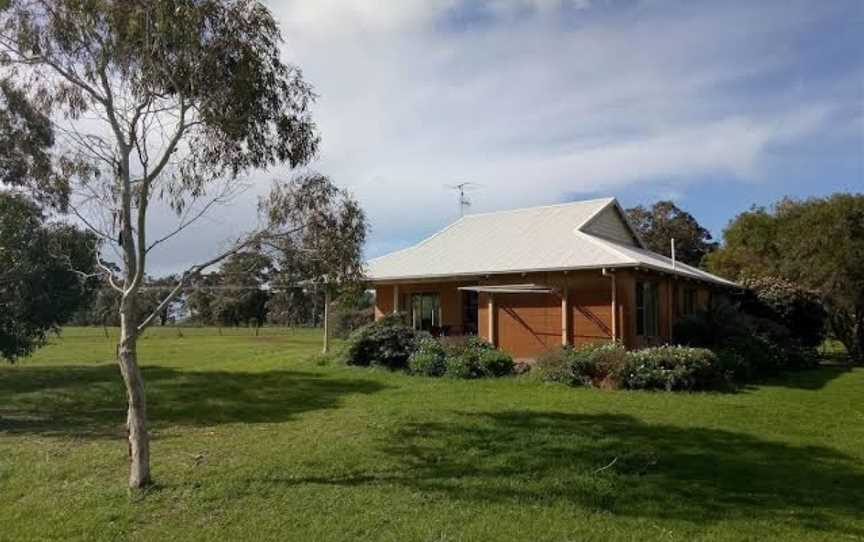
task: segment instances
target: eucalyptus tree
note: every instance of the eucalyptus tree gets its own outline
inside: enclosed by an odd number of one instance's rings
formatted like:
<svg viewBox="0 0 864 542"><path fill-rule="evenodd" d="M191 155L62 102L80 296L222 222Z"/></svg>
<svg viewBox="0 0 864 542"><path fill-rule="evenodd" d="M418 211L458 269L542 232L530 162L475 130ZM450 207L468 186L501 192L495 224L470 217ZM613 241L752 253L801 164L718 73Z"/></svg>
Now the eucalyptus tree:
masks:
<svg viewBox="0 0 864 542"><path fill-rule="evenodd" d="M733 219L724 231L724 244L718 251L707 258L708 269L733 279L749 282L759 278L781 277L817 294L826 311L827 322L833 335L844 344L852 360L860 364L864 363L864 194L836 193L826 197L797 200L784 198L768 209L755 207Z"/></svg>
<svg viewBox="0 0 864 542"><path fill-rule="evenodd" d="M714 251L718 246L707 229L701 226L691 214L681 209L671 201L658 201L648 208L640 205L626 210L629 219L650 249L658 253L671 257L671 240L675 238L676 248L676 257L679 261L694 266L700 266L704 257Z"/></svg>
<svg viewBox="0 0 864 542"><path fill-rule="evenodd" d="M229 201L250 171L285 163L292 168L308 163L317 150L318 138L309 112L314 95L298 69L281 61L281 37L270 11L254 0L140 0L133 2L102 0L8 0L0 16L0 49L5 79L16 83L33 107L53 122L58 140L50 152L51 169L71 188L70 210L103 241L106 251L114 250L120 273L98 260L107 281L120 295L120 331L118 359L128 399L127 423L130 463L129 485L135 489L151 482L145 391L137 353L137 339L190 281L242 248L306 227L292 219L318 214L321 201L301 193L309 185L299 182L282 186L266 205L265 221L259 229L235 238L219 252L183 272L169 294L146 316L137 309L151 251L178 235L219 204ZM154 239L150 209L163 204L177 215L175 226ZM293 201L308 205L301 211L277 208Z"/></svg>
<svg viewBox="0 0 864 542"><path fill-rule="evenodd" d="M272 286L283 291L301 289L323 296L324 352L329 350L329 309L332 301L340 292L352 294L362 287L363 275L362 251L367 233L367 225L364 212L350 194L334 185L326 176L312 173L296 179L303 190L294 190L276 186L262 206L271 222L296 225L287 234L268 242L275 268L272 277Z"/></svg>
<svg viewBox="0 0 864 542"><path fill-rule="evenodd" d="M67 201L68 193L68 186L58 174L51 157L51 150L55 141L55 134L50 120L46 114L30 102L26 93L7 79L0 79L0 186L27 193L34 201L52 208L63 209Z"/></svg>
<svg viewBox="0 0 864 542"><path fill-rule="evenodd" d="M0 357L13 362L19 357L27 355L46 341L49 332L55 331L92 298L98 283L92 278L93 255L97 241L94 235L80 230L68 224L46 222L46 216L35 203L23 195L9 191L0 191Z"/></svg>

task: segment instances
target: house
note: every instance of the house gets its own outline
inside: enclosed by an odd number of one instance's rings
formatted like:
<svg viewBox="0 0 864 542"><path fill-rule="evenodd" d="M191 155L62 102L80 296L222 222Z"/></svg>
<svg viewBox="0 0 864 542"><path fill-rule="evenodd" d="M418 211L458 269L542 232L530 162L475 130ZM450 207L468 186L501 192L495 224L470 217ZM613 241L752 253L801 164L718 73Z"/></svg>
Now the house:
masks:
<svg viewBox="0 0 864 542"><path fill-rule="evenodd" d="M600 341L621 341L628 349L669 342L675 320L708 304L712 295L737 287L734 283L648 250L614 197L466 216L416 245L369 261L366 274L376 293L375 318L394 312L403 312L414 327L443 335L477 334L518 358L532 358L549 349Z"/></svg>

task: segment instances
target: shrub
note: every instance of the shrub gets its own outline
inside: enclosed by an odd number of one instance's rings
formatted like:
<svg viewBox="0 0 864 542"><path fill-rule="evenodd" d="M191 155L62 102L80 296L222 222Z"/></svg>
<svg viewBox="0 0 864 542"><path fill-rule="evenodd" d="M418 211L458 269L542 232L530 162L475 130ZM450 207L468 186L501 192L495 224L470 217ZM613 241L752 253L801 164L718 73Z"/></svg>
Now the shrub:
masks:
<svg viewBox="0 0 864 542"><path fill-rule="evenodd" d="M761 318L766 318L784 326L802 347L817 347L825 340L827 314L817 294L807 290L786 279L775 277L763 277L761 278L745 278L741 283L747 290L742 300L742 312Z"/></svg>
<svg viewBox="0 0 864 542"><path fill-rule="evenodd" d="M468 352L478 354L482 351L494 350L494 347L488 342L478 336L470 335L462 336L442 337L439 341L445 353L448 357L456 357Z"/></svg>
<svg viewBox="0 0 864 542"><path fill-rule="evenodd" d="M447 377L465 379L476 378L481 376L477 357L469 354L462 354L464 355L448 356L445 359L445 373Z"/></svg>
<svg viewBox="0 0 864 542"><path fill-rule="evenodd" d="M491 377L499 377L513 374L514 364L512 357L508 354L499 350L487 350L480 353L478 360L480 369L484 376Z"/></svg>
<svg viewBox="0 0 864 542"><path fill-rule="evenodd" d="M628 353L624 364L617 368L614 378L621 387L629 389L661 389L670 391L681 390L694 390L718 388L727 385L728 380L716 355L711 350L676 346L662 346Z"/></svg>
<svg viewBox="0 0 864 542"><path fill-rule="evenodd" d="M817 360L814 348L805 347L791 334L788 328L774 319L746 314L730 303L715 303L707 309L688 316L676 323L674 333L676 343L696 347L710 348L717 352L723 352L721 364L731 370L735 380L746 380L755 376L773 374L784 369L798 369L816 366Z"/></svg>
<svg viewBox="0 0 864 542"><path fill-rule="evenodd" d="M620 343L592 343L569 351L570 369L574 383L588 386L595 385L615 385L610 379L614 381L616 375L619 370L626 362L627 352Z"/></svg>
<svg viewBox="0 0 864 542"><path fill-rule="evenodd" d="M344 307L336 306L330 320L333 336L342 339L349 337L352 332L374 321L374 311L372 307L358 308Z"/></svg>
<svg viewBox="0 0 864 542"><path fill-rule="evenodd" d="M573 384L573 376L570 367L570 348L563 348L561 349L548 351L542 354L537 360L533 368L542 380L547 381L569 384Z"/></svg>
<svg viewBox="0 0 864 542"><path fill-rule="evenodd" d="M443 376L446 370L444 350L439 341L431 337L427 337L417 340L416 349L410 356L408 360L408 369L413 374L434 377Z"/></svg>
<svg viewBox="0 0 864 542"><path fill-rule="evenodd" d="M705 310L698 311L682 318L676 322L673 328L673 336L676 343L681 345L699 347L713 347L721 344L730 337L735 337L749 334L750 330L744 317L736 306L726 301L712 302Z"/></svg>
<svg viewBox="0 0 864 542"><path fill-rule="evenodd" d="M477 336L463 336L459 337L445 337L440 340L445 353L446 376L454 378L477 378L483 376L483 372L480 366L479 357L484 352L494 350L493 346Z"/></svg>
<svg viewBox="0 0 864 542"><path fill-rule="evenodd" d="M440 342L445 355L445 375L454 378L472 378L504 376L512 373L514 365L512 358L507 354L495 349L491 344L476 336L466 336L462 337L450 337L442 338Z"/></svg>
<svg viewBox="0 0 864 542"><path fill-rule="evenodd" d="M568 346L561 349L545 353L538 360L535 367L543 380L560 382L572 385L583 385L588 386L610 384L609 379L625 361L627 353L623 346L617 343L593 343L576 348Z"/></svg>
<svg viewBox="0 0 864 542"><path fill-rule="evenodd" d="M373 364L380 365L393 369L405 368L409 357L414 350L419 339L428 335L420 334L410 327L404 324L402 316L394 314L386 316L353 332L349 337L344 352L344 361L350 365L368 366Z"/></svg>

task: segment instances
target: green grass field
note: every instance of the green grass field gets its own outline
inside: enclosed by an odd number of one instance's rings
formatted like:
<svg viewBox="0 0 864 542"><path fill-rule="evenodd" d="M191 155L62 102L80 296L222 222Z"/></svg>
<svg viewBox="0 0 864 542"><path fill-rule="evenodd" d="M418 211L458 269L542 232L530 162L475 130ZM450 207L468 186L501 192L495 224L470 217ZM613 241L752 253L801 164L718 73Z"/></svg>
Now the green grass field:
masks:
<svg viewBox="0 0 864 542"><path fill-rule="evenodd" d="M0 540L430 540L853 540L864 536L864 372L830 368L795 374L733 393L680 394L572 389L523 377L483 381L424 379L376 370L316 365L307 359L321 347L319 332L265 329L259 338L247 330L185 329L153 329L140 344L153 430L152 464L156 487L131 499L125 489L124 396L111 341L98 329L70 329L31 359L0 368Z"/></svg>

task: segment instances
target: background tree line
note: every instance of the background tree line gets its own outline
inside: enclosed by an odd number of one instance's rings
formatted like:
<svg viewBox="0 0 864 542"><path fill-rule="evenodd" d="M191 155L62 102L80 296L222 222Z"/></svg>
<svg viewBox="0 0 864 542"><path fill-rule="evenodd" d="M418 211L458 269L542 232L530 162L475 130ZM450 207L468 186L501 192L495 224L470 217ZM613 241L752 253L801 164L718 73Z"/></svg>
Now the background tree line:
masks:
<svg viewBox="0 0 864 542"><path fill-rule="evenodd" d="M304 282L303 274L279 265L278 260L266 251L251 248L228 257L220 268L202 276L193 282L170 304L160 308L155 325L186 325L232 327L261 327L265 325L274 325L290 327L321 327L324 316L325 293L322 285ZM355 329L371 321L373 317L373 295L360 287L343 290L333 301L329 317L334 336L343 337ZM69 323L73 325L119 327L121 295L103 284L92 286L88 291L80 309L71 316ZM162 277L145 279L137 307L143 315L155 311L177 281L175 274Z"/></svg>

